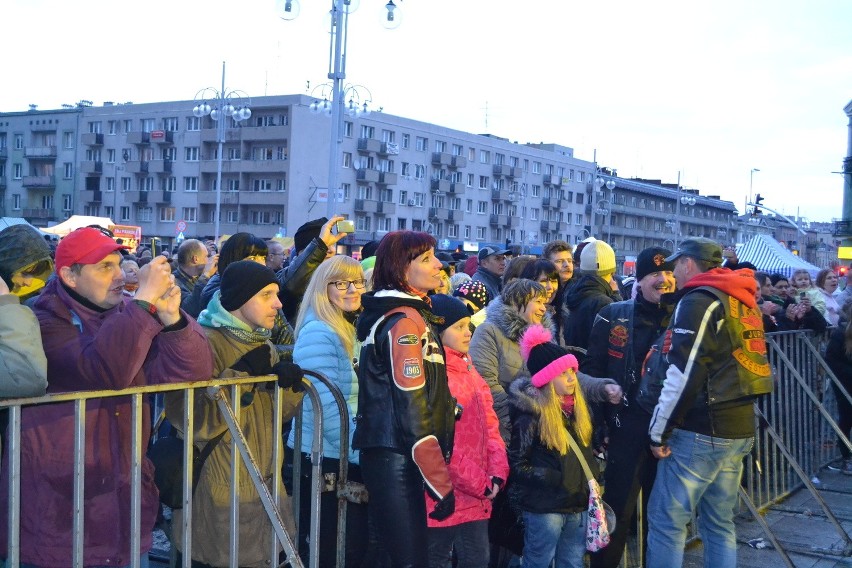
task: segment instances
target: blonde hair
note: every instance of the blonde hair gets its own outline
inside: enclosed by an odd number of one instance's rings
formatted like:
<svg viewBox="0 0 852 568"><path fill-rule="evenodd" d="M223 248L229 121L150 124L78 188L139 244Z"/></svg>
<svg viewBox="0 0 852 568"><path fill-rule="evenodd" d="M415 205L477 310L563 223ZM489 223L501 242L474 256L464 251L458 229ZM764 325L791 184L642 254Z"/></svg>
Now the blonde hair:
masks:
<svg viewBox="0 0 852 568"><path fill-rule="evenodd" d="M540 389L543 399L539 424L539 438L544 445L562 455L567 454L570 448L567 432L563 424L562 398L557 394L552 381ZM578 383L574 393L574 414L575 430L580 445L587 447L592 443L592 423L590 413L581 388Z"/></svg>
<svg viewBox="0 0 852 568"><path fill-rule="evenodd" d="M295 335L297 339L308 311L312 311L317 319L324 322L338 335L345 350L350 358L354 355L355 330L353 324L348 321L344 315L343 311L331 302L328 295L328 285L332 282L343 280L355 280L364 278L363 270L360 263L353 258L343 255L336 255L320 264L313 274L305 292L304 297L299 309L295 326Z"/></svg>

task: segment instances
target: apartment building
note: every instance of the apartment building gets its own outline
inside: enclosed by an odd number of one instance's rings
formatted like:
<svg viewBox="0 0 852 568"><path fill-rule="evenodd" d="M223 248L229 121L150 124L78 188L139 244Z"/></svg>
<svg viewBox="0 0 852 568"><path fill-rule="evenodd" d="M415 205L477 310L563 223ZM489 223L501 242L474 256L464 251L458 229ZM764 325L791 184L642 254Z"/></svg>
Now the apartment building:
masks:
<svg viewBox="0 0 852 568"><path fill-rule="evenodd" d="M197 100L136 104L79 105L71 109L0 114L0 178L4 216L23 216L37 226L49 226L75 213L112 218L115 223L141 226L144 241L155 235L171 246L185 224L184 237L213 236L217 196L220 204L219 234L248 231L265 238L291 235L302 222L326 215L331 119L310 109L313 99L300 94L251 98L251 118L240 122L226 117L221 158L221 191L217 191L219 147L217 124L210 116L196 117L192 112ZM376 111L365 116L345 116L338 159L340 190L333 208L356 222L356 233L341 243L341 252L355 252L365 243L396 229L424 230L437 237L440 249L475 251L486 245L505 246L507 240L519 250L538 253L545 242L559 238L575 243L590 235L611 240L621 262L645 248L697 234L735 242L734 204L656 181L619 179L614 170L596 169L595 163L575 158L572 148L555 144L524 144L491 135L473 134ZM692 205L677 205L685 193L695 197ZM595 183L596 178L615 183L613 188Z"/></svg>

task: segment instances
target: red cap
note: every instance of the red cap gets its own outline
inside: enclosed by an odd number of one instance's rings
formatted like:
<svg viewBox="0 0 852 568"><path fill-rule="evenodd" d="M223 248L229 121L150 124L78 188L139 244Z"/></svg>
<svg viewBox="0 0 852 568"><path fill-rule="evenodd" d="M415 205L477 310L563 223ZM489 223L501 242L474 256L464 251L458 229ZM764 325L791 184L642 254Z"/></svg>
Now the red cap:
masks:
<svg viewBox="0 0 852 568"><path fill-rule="evenodd" d="M57 274L62 267L77 264L96 264L112 253L129 247L121 245L111 238L94 228L87 227L73 231L61 240L55 252L55 267Z"/></svg>

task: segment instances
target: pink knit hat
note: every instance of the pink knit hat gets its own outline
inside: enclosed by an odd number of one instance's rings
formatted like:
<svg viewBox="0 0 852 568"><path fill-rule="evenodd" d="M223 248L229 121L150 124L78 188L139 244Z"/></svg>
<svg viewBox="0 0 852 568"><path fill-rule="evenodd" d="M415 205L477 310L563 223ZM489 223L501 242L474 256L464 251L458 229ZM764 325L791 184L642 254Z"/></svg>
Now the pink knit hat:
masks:
<svg viewBox="0 0 852 568"><path fill-rule="evenodd" d="M531 381L536 388L541 388L568 369L578 370L578 362L575 356L570 354L564 349L552 342L552 335L547 329L540 325L531 325L524 333L520 342L520 352L532 376Z"/></svg>

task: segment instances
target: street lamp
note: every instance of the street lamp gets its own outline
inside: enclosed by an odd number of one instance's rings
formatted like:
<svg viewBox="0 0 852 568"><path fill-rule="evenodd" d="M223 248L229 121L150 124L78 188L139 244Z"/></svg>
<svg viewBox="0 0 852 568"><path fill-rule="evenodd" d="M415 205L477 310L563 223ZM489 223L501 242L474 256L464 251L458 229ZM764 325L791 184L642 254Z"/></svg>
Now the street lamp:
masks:
<svg viewBox="0 0 852 568"><path fill-rule="evenodd" d="M226 120L231 118L238 123L251 117L250 99L244 91L234 90L227 90L225 84L225 63L223 60L222 69L221 89L217 90L211 86L198 91L195 96L196 104L193 109L193 115L198 118L209 115L217 124L217 141L218 145L217 158L217 170L214 241L218 246L220 223L221 194L223 147L225 140ZM208 100L212 101L217 106L211 106Z"/></svg>
<svg viewBox="0 0 852 568"><path fill-rule="evenodd" d="M616 186L615 180L609 179L605 179L598 175L595 180L598 189L601 193L604 199L598 200L596 198L596 206L594 209L594 213L602 216L601 223L601 235L603 237L604 223L607 223L607 242L609 243L610 238L609 229L609 221L608 216L610 212L610 203L606 198L606 194L603 190L604 187L610 191L610 200L612 197L612 192Z"/></svg>
<svg viewBox="0 0 852 568"><path fill-rule="evenodd" d="M343 112L347 94L347 87L344 83L345 77L349 14L356 10L360 0L331 0L330 17L330 40L328 78L331 82L330 89L331 100L329 106L327 97L321 111L330 115L332 120L329 156L328 194L327 201L327 216L331 217L336 214L335 205L339 191L339 170L342 152L343 136ZM388 29L395 29L401 22L401 12L392 0L383 5L381 24ZM293 20L298 16L300 9L299 0L275 0L280 17L285 20ZM350 98L351 102L356 113L360 104ZM366 100L360 110L367 110Z"/></svg>
<svg viewBox="0 0 852 568"><path fill-rule="evenodd" d="M757 168L752 168L750 171L750 175L749 196L749 202L753 201L752 200L753 192L752 194L753 184L753 174L756 172L760 172L761 170Z"/></svg>

